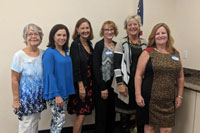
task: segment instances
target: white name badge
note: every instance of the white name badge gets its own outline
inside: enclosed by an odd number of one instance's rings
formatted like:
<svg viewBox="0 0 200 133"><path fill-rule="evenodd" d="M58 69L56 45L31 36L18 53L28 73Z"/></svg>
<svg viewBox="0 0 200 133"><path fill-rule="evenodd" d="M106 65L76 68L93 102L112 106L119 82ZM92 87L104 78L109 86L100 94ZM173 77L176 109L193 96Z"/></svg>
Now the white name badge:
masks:
<svg viewBox="0 0 200 133"><path fill-rule="evenodd" d="M66 53L69 57L69 51L68 51Z"/></svg>
<svg viewBox="0 0 200 133"><path fill-rule="evenodd" d="M114 53L110 50L106 50L106 55L110 55Z"/></svg>
<svg viewBox="0 0 200 133"><path fill-rule="evenodd" d="M173 55L170 57L174 60L179 61L179 57L174 55Z"/></svg>

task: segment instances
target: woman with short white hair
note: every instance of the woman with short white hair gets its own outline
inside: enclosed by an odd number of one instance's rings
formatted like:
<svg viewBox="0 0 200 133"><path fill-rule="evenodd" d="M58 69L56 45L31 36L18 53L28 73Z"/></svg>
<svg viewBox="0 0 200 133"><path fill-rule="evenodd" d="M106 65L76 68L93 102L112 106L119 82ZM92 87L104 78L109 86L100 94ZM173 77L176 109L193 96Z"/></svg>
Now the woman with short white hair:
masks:
<svg viewBox="0 0 200 133"><path fill-rule="evenodd" d="M40 112L42 112L45 108L46 110L46 104L42 98L43 80L42 57L44 51L38 48L41 42L43 37L43 33L41 28L38 26L34 24L28 24L24 29L23 33L23 37L25 41L26 47L22 49L15 53L12 64L11 70L12 76L11 75L12 81L13 104L12 107L13 107L15 112L18 116L19 122L19 133L38 133L38 123L40 119Z"/></svg>

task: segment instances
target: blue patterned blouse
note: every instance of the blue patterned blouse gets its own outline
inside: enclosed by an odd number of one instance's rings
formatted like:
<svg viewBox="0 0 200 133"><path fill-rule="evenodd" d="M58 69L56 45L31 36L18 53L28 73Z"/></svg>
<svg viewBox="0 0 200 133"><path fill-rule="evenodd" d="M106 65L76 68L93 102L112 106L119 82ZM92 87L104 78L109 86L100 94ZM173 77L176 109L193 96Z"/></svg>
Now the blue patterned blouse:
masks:
<svg viewBox="0 0 200 133"><path fill-rule="evenodd" d="M46 109L46 104L42 98L43 84L43 77L42 60L42 56L44 52L43 50L40 50L40 55L37 57L31 57L26 54L23 50L19 50L21 51L16 52L13 58L12 66L11 69L16 72L20 73L19 93L20 99L20 108L18 112L15 111L15 113L19 116L17 117L21 120L23 115L25 115L26 116L31 114L40 112Z"/></svg>

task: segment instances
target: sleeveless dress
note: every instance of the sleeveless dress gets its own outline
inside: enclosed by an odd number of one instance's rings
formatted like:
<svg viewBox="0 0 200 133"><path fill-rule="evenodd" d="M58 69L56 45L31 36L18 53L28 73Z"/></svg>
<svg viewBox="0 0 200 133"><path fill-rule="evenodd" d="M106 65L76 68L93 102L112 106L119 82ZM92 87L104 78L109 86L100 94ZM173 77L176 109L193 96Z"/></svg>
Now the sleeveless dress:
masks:
<svg viewBox="0 0 200 133"><path fill-rule="evenodd" d="M142 123L147 124L154 126L167 127L173 127L175 124L175 90L177 89L176 84L176 79L178 78L181 67L180 61L178 55L164 54L157 51L152 48L148 48L145 50L149 53L150 57L150 58L146 66L146 68L142 84L142 95L145 101L145 107L142 108L138 107L137 112L137 120Z"/></svg>

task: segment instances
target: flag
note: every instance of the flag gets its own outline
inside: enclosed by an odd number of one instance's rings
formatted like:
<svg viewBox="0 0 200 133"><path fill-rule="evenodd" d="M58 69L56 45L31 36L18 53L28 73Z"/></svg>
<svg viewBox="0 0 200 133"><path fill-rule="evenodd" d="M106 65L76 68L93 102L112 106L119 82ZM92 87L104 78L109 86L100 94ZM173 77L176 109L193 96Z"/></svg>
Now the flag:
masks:
<svg viewBox="0 0 200 133"><path fill-rule="evenodd" d="M138 14L141 18L141 23L143 26L143 0L139 0L137 12L137 16Z"/></svg>

